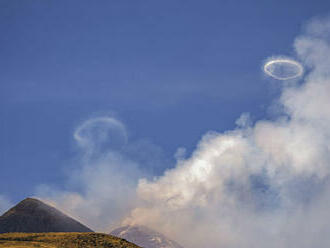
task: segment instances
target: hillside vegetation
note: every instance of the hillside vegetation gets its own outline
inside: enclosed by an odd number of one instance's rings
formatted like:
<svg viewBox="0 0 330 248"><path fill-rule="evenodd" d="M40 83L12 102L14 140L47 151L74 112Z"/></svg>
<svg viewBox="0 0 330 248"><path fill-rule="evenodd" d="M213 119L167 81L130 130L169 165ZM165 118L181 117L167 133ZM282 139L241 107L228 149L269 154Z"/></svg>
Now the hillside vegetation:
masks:
<svg viewBox="0 0 330 248"><path fill-rule="evenodd" d="M37 248L35 247L42 248L90 248L94 247L101 248L138 248L140 247L123 239L122 239L109 235L97 233L6 233L4 234L0 234L0 248Z"/></svg>

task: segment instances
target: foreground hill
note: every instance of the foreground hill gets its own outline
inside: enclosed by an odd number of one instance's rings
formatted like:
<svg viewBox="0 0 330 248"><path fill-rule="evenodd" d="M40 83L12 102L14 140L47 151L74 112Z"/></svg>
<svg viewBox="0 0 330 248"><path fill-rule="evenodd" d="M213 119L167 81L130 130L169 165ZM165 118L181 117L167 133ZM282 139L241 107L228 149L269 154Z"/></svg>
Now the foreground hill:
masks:
<svg viewBox="0 0 330 248"><path fill-rule="evenodd" d="M120 227L112 231L111 232L110 234L118 237L123 238L140 246L146 248L183 248L183 247L174 241L169 239L162 234L153 230L150 229L144 226L138 225L130 225L126 226Z"/></svg>
<svg viewBox="0 0 330 248"><path fill-rule="evenodd" d="M48 232L93 232L92 230L75 220L64 214L58 210L36 199L31 198L27 198L9 210L4 214L0 218L0 233L19 232L35 233Z"/></svg>
<svg viewBox="0 0 330 248"><path fill-rule="evenodd" d="M110 235L95 233L8 233L4 234L0 234L0 248L37 248L35 247L44 248L90 248L94 247L101 248L138 248L140 247L127 241Z"/></svg>

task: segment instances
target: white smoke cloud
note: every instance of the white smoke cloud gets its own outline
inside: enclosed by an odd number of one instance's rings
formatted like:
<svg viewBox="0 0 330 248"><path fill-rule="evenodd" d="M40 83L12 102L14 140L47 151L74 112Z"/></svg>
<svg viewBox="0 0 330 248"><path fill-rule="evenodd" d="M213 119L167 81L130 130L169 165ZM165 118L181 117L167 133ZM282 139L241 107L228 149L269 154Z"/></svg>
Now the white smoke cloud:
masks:
<svg viewBox="0 0 330 248"><path fill-rule="evenodd" d="M136 189L139 179L143 177L151 177L155 174L155 170L164 167L164 160L161 149L148 140L140 140L128 143L128 136L125 125L120 121L112 117L106 116L102 116L89 119L81 123L74 131L73 137L77 145L80 149L79 157L74 160L75 164L66 169L68 178L66 185L62 188L57 188L50 185L38 185L34 196L58 208L67 214L77 219L91 228L96 231L109 232L113 226L119 225L123 218L128 215L131 210L135 208L137 204Z"/></svg>
<svg viewBox="0 0 330 248"><path fill-rule="evenodd" d="M209 133L205 135L190 158L180 161L174 169L166 171L164 175L153 180L140 180L137 191L143 203L133 210L126 222L144 224L164 232L177 240L187 247L285 247L329 247L330 239L327 233L330 228L330 214L327 210L330 206L330 186L329 181L330 159L330 27L329 21L314 20L306 29L306 33L295 40L295 48L298 57L310 71L302 84L285 85L279 102L283 109L283 114L274 121L260 120L253 126L244 124L249 120L245 114L237 120L237 129L223 133Z"/></svg>
<svg viewBox="0 0 330 248"><path fill-rule="evenodd" d="M36 195L40 198L51 203L63 211L85 223L95 230L101 231L117 223L134 206L135 190L138 178L142 176L137 163L124 156L121 151L127 142L127 134L125 126L117 119L110 117L98 117L87 120L77 127L74 133L74 138L81 150L81 155L75 168L70 170L68 186L72 188L78 188L78 190L67 190L57 189L48 185L41 185L37 188Z"/></svg>
<svg viewBox="0 0 330 248"><path fill-rule="evenodd" d="M327 233L330 229L330 184L329 180L330 164L330 20L313 20L306 28L305 33L297 38L294 44L297 58L305 66L306 74L302 82L293 84L283 84L283 90L278 102L282 110L281 115L274 120L261 120L253 124L248 114L243 114L238 120L236 129L222 133L208 132L199 143L197 148L189 158L185 158L184 150L180 149L176 155L177 163L175 167L154 178L141 169L140 162L127 155L127 135L124 125L117 120L107 117L89 120L77 128L74 137L83 150L81 165L70 178L81 188L83 192L55 190L44 186L39 189L40 198L53 200L56 205L98 230L106 231L120 222L146 225L164 233L190 248L215 247L238 248L242 247L285 248L293 247L308 248L313 247L324 248L330 246L330 237ZM116 142L111 142L111 137L115 137Z"/></svg>

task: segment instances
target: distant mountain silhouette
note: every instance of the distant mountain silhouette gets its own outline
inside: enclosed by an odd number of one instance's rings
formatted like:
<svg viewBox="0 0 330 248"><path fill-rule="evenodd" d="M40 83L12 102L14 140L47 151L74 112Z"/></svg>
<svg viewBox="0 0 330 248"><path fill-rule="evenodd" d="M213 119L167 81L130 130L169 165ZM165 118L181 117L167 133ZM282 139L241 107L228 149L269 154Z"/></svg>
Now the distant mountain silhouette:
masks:
<svg viewBox="0 0 330 248"><path fill-rule="evenodd" d="M93 232L92 230L75 220L69 217L53 207L46 204L39 200L31 198L26 198L1 216L0 217L0 233L17 232L37 233L46 232Z"/></svg>
<svg viewBox="0 0 330 248"><path fill-rule="evenodd" d="M183 247L174 241L171 240L166 237L162 234L148 228L144 226L136 225L131 225L120 227L118 228L113 230L110 234L127 240L130 242L134 243L144 248L183 248Z"/></svg>

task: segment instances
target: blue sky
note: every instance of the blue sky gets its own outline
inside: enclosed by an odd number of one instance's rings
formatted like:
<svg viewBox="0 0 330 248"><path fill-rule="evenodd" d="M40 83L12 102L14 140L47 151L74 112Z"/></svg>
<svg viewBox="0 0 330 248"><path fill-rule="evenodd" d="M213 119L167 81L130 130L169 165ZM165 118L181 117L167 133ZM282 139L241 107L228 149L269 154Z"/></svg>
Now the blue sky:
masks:
<svg viewBox="0 0 330 248"><path fill-rule="evenodd" d="M0 0L0 7L0 163L1 167L0 182L0 193L16 201L34 193L36 186L43 183L62 185L66 179L65 171L75 160L77 150L72 136L75 129L81 122L94 116L113 116L125 124L131 141L146 140L161 151L158 157L165 162L154 169L159 174L174 161L174 154L178 147L186 147L189 151L193 150L201 136L210 130L223 131L233 128L236 120L242 112L250 112L253 119L268 118L268 108L279 92L278 87L265 78L260 69L264 59L272 55L283 54L290 56L293 52L292 42L307 21L312 17L328 15L330 3L324 0L312 1L171 1L116 1L102 0L38 1Z"/></svg>

